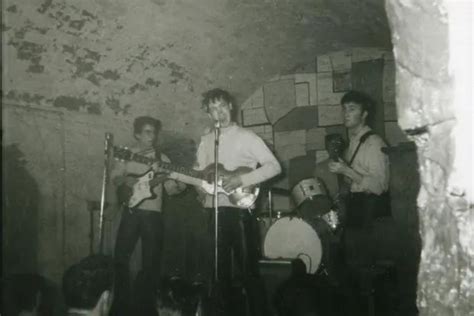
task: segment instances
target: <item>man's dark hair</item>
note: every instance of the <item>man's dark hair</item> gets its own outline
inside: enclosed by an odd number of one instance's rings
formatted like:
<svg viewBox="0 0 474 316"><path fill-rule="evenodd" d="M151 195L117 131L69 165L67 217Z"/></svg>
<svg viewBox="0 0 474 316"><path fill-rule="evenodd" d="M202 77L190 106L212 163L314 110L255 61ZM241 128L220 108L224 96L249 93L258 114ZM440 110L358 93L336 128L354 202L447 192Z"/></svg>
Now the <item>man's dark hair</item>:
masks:
<svg viewBox="0 0 474 316"><path fill-rule="evenodd" d="M102 255L92 255L83 259L78 263L73 265L67 269L63 276L63 292L66 305L73 308L87 309L89 310L94 308L103 292L107 290L112 291L114 280L114 265L111 257Z"/></svg>
<svg viewBox="0 0 474 316"><path fill-rule="evenodd" d="M2 290L3 294L2 301L2 313L7 316L10 315L17 315L23 311L33 311L38 302L37 301L37 294L43 294L45 290L45 281L43 277L35 274L15 274L2 279Z"/></svg>
<svg viewBox="0 0 474 316"><path fill-rule="evenodd" d="M147 125L153 126L155 129L156 134L160 131L161 127L161 121L157 119L153 118L149 116L139 116L141 117L137 117L134 121L133 126L134 135L137 134L141 133L144 126Z"/></svg>
<svg viewBox="0 0 474 316"><path fill-rule="evenodd" d="M367 112L367 118L366 123L368 124L372 122L375 114L375 101L368 95L362 92L352 90L346 93L345 93L341 100L341 105L343 105L352 102L361 106L362 110Z"/></svg>
<svg viewBox="0 0 474 316"><path fill-rule="evenodd" d="M235 100L233 96L227 91L219 88L217 88L207 91L202 94L203 99L202 100L202 106L207 112L209 104L218 100L221 100L231 104L235 107Z"/></svg>

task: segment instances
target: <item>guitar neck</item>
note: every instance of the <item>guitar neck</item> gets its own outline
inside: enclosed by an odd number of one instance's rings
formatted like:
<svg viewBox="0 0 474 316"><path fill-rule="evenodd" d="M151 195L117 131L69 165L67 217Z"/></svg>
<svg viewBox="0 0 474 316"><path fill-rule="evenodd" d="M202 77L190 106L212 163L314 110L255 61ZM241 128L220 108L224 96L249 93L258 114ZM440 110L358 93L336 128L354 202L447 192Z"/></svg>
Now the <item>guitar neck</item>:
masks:
<svg viewBox="0 0 474 316"><path fill-rule="evenodd" d="M167 176L166 178L176 180L187 184L196 186L200 186L204 180L197 178L192 177L182 174L174 172L170 172ZM149 181L150 186L154 186L165 181L166 179L159 178L155 178Z"/></svg>
<svg viewBox="0 0 474 316"><path fill-rule="evenodd" d="M193 177L175 172L171 172L168 177L175 180L191 185L197 186L201 186L204 180L200 178Z"/></svg>
<svg viewBox="0 0 474 316"><path fill-rule="evenodd" d="M201 185L202 181L204 181L202 177L202 173L199 171L165 162L157 160L154 158L141 155L137 154L132 154L129 159L137 162L150 165L157 162L158 169L170 173L169 178L180 181L187 184L194 185Z"/></svg>

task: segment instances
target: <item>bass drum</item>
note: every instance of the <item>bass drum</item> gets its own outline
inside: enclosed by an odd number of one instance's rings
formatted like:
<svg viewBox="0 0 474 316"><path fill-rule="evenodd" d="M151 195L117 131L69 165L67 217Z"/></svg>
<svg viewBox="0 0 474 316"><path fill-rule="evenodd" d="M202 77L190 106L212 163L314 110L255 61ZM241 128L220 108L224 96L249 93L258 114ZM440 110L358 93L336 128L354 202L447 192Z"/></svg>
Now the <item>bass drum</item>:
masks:
<svg viewBox="0 0 474 316"><path fill-rule="evenodd" d="M305 263L307 273L316 273L320 268L322 262L328 262L327 258L329 251L331 236L331 231L327 224L321 219L315 219L310 221L295 217L285 217L277 220L267 231L264 242L264 256L269 259L300 259Z"/></svg>

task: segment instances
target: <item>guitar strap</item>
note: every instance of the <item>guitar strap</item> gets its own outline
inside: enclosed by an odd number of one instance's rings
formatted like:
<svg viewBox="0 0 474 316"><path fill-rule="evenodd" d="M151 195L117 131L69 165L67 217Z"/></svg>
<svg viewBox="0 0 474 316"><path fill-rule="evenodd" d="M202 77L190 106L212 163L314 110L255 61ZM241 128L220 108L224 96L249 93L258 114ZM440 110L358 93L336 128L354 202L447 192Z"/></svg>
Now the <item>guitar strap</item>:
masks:
<svg viewBox="0 0 474 316"><path fill-rule="evenodd" d="M150 157L150 155L153 151L155 156L153 158L157 160L161 161L161 151L156 147L154 147L154 148L142 150L135 153L133 154L146 157Z"/></svg>
<svg viewBox="0 0 474 316"><path fill-rule="evenodd" d="M365 141L368 137L374 134L374 132L373 131L369 131L367 132L360 137L359 143L351 158L349 162L349 166L351 166L360 148L360 147Z"/></svg>
<svg viewBox="0 0 474 316"><path fill-rule="evenodd" d="M364 200L358 199L362 203L360 208L367 209L371 209L370 213L372 218L387 217L391 216L390 193L387 191L378 196L371 194L365 197L364 196ZM358 152L361 145L365 142L367 138L376 133L372 131L368 131L363 135L361 137L358 145L348 165L351 166Z"/></svg>
<svg viewBox="0 0 474 316"><path fill-rule="evenodd" d="M159 147L155 147L154 149L155 153L155 159L156 161L160 161L161 163L161 157L162 159L161 153L162 153L160 148Z"/></svg>
<svg viewBox="0 0 474 316"><path fill-rule="evenodd" d="M337 174L337 178L340 192L344 199L349 193L349 186L344 180L344 176L340 174ZM369 136L373 135L374 133L373 131L369 131L364 134L361 137L355 151L354 152L348 164L350 166L351 166L361 146L366 140Z"/></svg>

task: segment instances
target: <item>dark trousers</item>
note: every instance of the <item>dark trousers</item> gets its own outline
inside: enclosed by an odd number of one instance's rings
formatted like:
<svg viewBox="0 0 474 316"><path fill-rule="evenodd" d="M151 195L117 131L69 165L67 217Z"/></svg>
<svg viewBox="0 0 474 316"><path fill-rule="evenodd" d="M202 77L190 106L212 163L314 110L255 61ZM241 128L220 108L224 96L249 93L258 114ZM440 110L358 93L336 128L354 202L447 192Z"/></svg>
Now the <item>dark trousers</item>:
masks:
<svg viewBox="0 0 474 316"><path fill-rule="evenodd" d="M380 197L374 194L358 193L351 193L346 200L346 219L344 237L344 252L347 265L370 266L374 260L374 251L373 232L374 216L381 204Z"/></svg>
<svg viewBox="0 0 474 316"><path fill-rule="evenodd" d="M380 195L365 193L350 193L346 200L346 216L344 238L344 245L346 262L350 264L363 265L369 265L373 264L375 251L373 238L374 219L391 215L389 194L387 192Z"/></svg>
<svg viewBox="0 0 474 316"><path fill-rule="evenodd" d="M112 315L126 315L130 313L131 293L131 287L129 265L130 259L139 238L141 238L142 248L142 269L137 279L137 287L133 292L138 299L134 299L135 305L145 307L154 308L153 297L160 274L160 267L161 263L160 258L162 250L163 232L163 220L160 212L137 209L130 210L124 209L117 235L114 254L116 266L115 301Z"/></svg>
<svg viewBox="0 0 474 316"><path fill-rule="evenodd" d="M235 312L238 303L232 301L233 293L232 282L235 276L242 281L247 294L249 308L251 315L260 315L258 303L259 297L263 295L261 283L258 277L258 265L256 226L255 220L248 210L246 210L230 207L219 207L218 223L218 288L219 289L225 315L231 315ZM208 209L211 219L209 228L214 240L215 230L214 213L214 209Z"/></svg>
<svg viewBox="0 0 474 316"><path fill-rule="evenodd" d="M354 315L367 315L369 306L367 296L370 296L373 289L373 273L372 268L375 262L375 253L374 226L376 218L390 215L389 197L387 193L380 195L364 193L350 193L346 200L346 214L345 227L343 237L344 256L352 294L349 297L348 306Z"/></svg>

